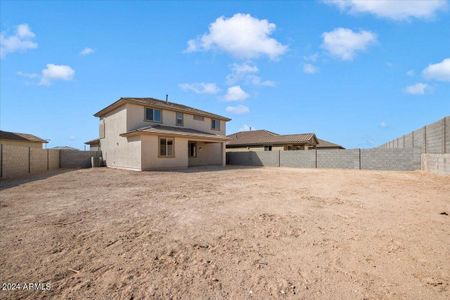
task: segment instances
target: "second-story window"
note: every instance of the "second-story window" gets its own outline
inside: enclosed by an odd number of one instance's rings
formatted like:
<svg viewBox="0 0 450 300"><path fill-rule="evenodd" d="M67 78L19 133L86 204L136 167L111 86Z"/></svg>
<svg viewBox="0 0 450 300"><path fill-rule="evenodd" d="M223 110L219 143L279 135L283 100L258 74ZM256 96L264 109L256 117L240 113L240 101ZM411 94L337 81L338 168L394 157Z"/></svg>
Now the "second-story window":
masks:
<svg viewBox="0 0 450 300"><path fill-rule="evenodd" d="M211 122L211 129L214 130L220 131L220 121L218 120L212 119Z"/></svg>
<svg viewBox="0 0 450 300"><path fill-rule="evenodd" d="M151 121L160 123L161 121L161 110L156 109L146 108L145 111L145 118L147 121Z"/></svg>
<svg viewBox="0 0 450 300"><path fill-rule="evenodd" d="M176 112L176 125L179 126L183 126L184 124L183 113L179 112Z"/></svg>

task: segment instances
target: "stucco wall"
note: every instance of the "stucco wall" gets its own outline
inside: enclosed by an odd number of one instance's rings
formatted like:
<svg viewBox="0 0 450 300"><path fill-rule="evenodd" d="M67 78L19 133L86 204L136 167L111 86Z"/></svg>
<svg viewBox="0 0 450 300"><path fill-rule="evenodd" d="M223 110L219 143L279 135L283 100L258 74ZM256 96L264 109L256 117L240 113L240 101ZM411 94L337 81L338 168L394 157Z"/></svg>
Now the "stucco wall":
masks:
<svg viewBox="0 0 450 300"><path fill-rule="evenodd" d="M189 166L194 166L215 165L223 165L223 158L222 151L223 143L209 143L197 142L197 157L188 157L189 162ZM185 150L188 151L188 149Z"/></svg>
<svg viewBox="0 0 450 300"><path fill-rule="evenodd" d="M161 124L169 126L176 126L176 112L174 111L162 110L162 123L154 123L150 121L145 121L145 107L131 104L127 104L127 129L132 130L153 124ZM212 130L211 127L211 119L206 117L205 116L203 121L194 120L193 115L184 113L184 126L182 127L195 129L200 131L213 133L225 135L226 131L226 122L220 120L220 131Z"/></svg>
<svg viewBox="0 0 450 300"><path fill-rule="evenodd" d="M142 170L156 170L163 169L188 168L188 139L182 138L175 138L174 141L175 157L159 157L158 153L159 149L159 141L158 136L148 135L143 135L141 143L142 143Z"/></svg>
<svg viewBox="0 0 450 300"><path fill-rule="evenodd" d="M127 106L122 106L103 117L105 129L105 137L100 140L103 157L108 167L128 169L141 170L141 144L140 137L122 137L119 135L127 131Z"/></svg>

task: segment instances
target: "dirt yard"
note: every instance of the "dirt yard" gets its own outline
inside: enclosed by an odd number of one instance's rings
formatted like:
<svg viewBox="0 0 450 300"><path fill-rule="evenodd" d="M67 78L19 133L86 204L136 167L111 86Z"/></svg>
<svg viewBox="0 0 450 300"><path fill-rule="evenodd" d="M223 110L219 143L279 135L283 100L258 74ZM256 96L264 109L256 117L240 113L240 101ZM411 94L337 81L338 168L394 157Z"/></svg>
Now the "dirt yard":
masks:
<svg viewBox="0 0 450 300"><path fill-rule="evenodd" d="M63 298L67 299L224 298L369 299L391 298L416 299L450 299L450 217L444 213L450 214L450 178L417 172L394 172L268 168L228 168L224 170L214 169L195 169L184 172L137 172L108 169L90 169L59 173L31 180L3 182L0 191L0 283L50 283L50 291L0 290L0 299Z"/></svg>

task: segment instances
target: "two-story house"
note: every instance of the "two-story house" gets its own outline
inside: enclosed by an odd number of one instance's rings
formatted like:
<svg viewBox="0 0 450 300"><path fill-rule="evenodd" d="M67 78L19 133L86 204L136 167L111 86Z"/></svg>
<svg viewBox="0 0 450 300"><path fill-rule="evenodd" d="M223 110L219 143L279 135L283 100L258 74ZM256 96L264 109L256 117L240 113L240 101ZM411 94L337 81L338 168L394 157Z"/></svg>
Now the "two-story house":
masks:
<svg viewBox="0 0 450 300"><path fill-rule="evenodd" d="M208 165L225 165L225 144L228 139L226 135L226 122L231 120L225 117L183 105L151 98L120 98L120 99L93 115L100 118L99 133L100 149L108 167L120 168L136 170L151 170L177 168Z"/></svg>

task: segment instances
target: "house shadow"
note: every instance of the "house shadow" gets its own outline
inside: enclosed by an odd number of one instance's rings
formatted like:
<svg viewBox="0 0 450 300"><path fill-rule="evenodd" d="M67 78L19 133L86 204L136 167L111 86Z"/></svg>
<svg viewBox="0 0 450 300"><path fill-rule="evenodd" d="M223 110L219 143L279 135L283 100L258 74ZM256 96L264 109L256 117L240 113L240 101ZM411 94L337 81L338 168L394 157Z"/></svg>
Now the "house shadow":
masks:
<svg viewBox="0 0 450 300"><path fill-rule="evenodd" d="M12 179L0 179L0 191L17 186L30 182L42 180L61 174L77 170L78 169L58 169L54 170L51 170L44 173L35 174L29 175L24 176L24 177Z"/></svg>

